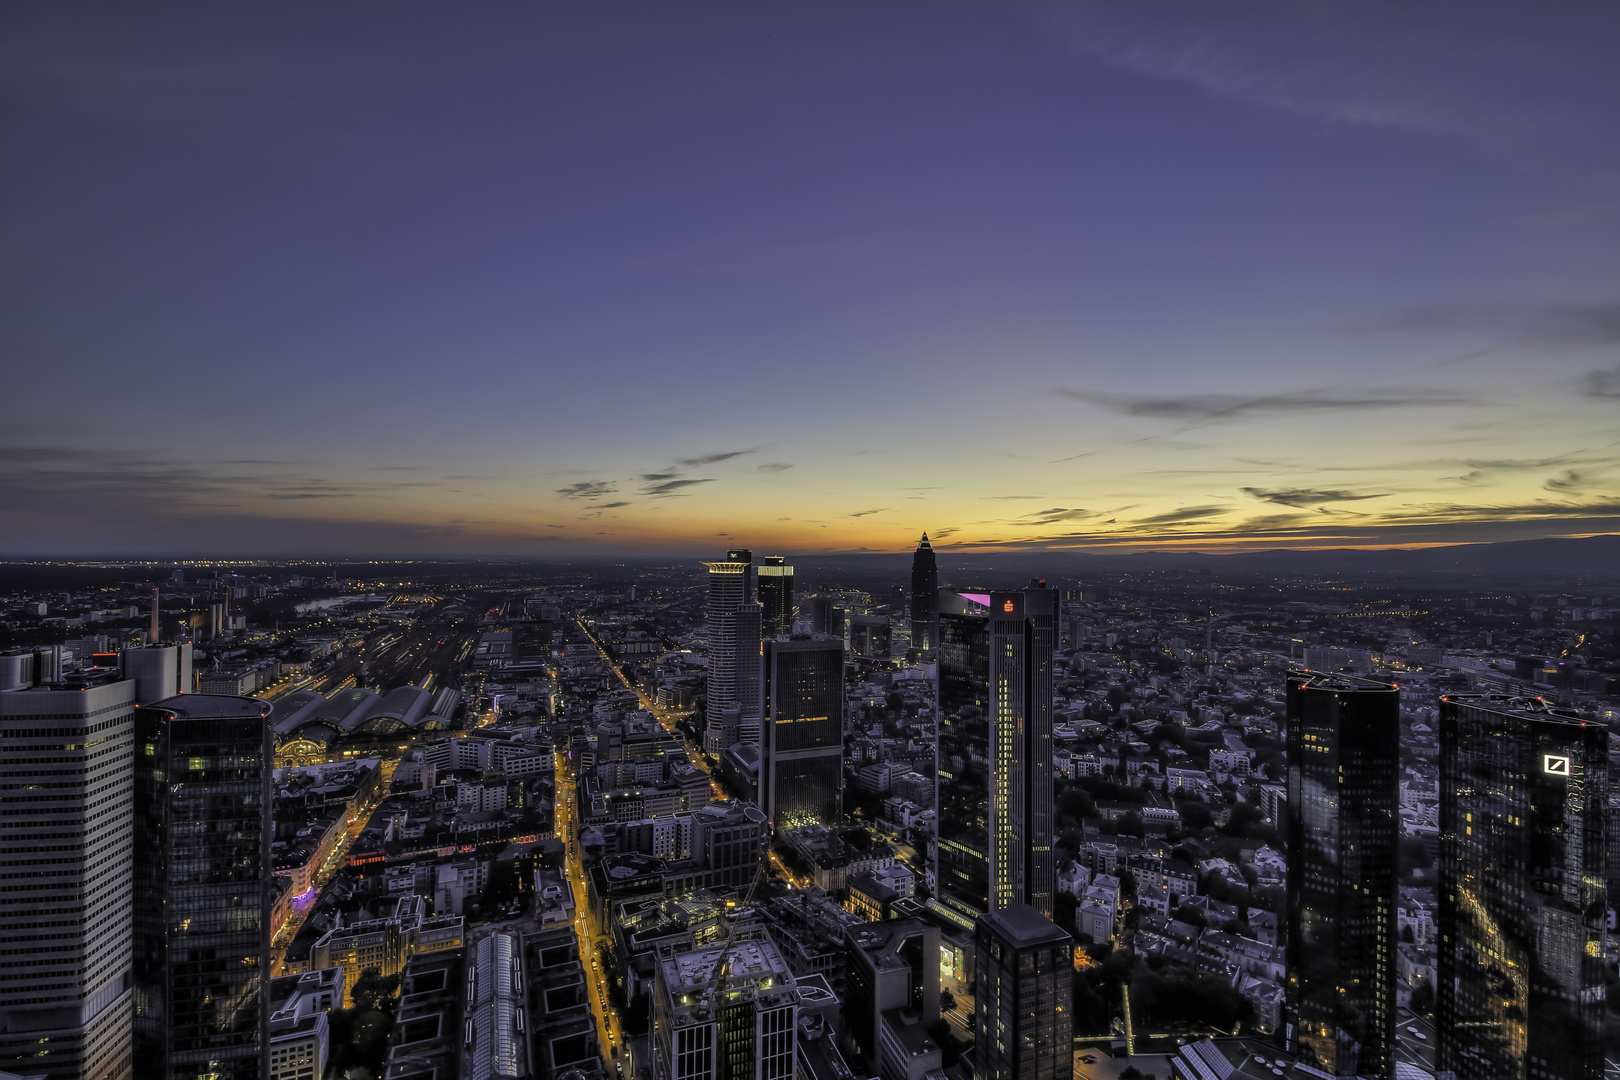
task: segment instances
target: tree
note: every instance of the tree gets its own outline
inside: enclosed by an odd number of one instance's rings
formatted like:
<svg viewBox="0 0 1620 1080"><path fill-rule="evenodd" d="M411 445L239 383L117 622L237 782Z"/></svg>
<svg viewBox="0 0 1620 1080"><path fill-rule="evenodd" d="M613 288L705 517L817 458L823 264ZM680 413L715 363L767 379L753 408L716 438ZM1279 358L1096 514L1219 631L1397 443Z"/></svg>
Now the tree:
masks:
<svg viewBox="0 0 1620 1080"><path fill-rule="evenodd" d="M360 975L351 991L351 996L356 1010L363 1013L379 1009L391 1003L398 992L400 984L400 976L396 974L385 977L381 976L378 968L367 968Z"/></svg>
<svg viewBox="0 0 1620 1080"><path fill-rule="evenodd" d="M1435 996L1432 985L1427 981L1422 981L1413 992L1409 1007L1413 1013L1423 1016L1430 1016L1433 1012Z"/></svg>
<svg viewBox="0 0 1620 1080"><path fill-rule="evenodd" d="M956 1007L956 1000L954 994L948 989L942 989L940 992L940 999L939 1003L942 1011L950 1011Z"/></svg>

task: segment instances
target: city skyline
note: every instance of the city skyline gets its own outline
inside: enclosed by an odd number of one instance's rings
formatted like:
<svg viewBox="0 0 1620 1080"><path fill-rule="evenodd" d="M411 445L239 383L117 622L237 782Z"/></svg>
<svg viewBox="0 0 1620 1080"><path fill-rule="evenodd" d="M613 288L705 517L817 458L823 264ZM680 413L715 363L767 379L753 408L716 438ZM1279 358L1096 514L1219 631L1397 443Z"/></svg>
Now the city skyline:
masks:
<svg viewBox="0 0 1620 1080"><path fill-rule="evenodd" d="M86 16L45 5L10 10L1 65L13 151L4 182L7 434L0 442L0 554L453 555L537 558L755 550L907 552L925 529L940 550L1410 546L1620 531L1619 367L1620 163L1609 8L1571 8L1554 20L1505 4L1438 10L1025 4L933 6L518 12L399 9L387 20L317 8Z"/></svg>

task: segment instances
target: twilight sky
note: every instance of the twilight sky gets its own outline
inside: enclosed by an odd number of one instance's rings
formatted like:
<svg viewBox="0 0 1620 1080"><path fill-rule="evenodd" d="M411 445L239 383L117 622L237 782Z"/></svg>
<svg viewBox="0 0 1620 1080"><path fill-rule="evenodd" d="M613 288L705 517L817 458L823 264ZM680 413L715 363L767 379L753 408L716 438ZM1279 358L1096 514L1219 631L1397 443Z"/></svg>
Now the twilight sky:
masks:
<svg viewBox="0 0 1620 1080"><path fill-rule="evenodd" d="M7 5L0 17L0 554L578 554L905 549L924 528L945 544L1099 548L1401 545L1620 532L1620 8L1607 4L1078 0L1074 3Z"/></svg>

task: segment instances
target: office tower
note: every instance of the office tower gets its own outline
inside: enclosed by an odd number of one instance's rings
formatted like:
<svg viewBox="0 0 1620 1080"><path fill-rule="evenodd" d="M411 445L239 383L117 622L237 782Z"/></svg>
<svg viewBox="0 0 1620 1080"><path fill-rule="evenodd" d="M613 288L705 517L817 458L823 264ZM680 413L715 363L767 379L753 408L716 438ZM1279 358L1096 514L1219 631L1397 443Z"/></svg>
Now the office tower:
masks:
<svg viewBox="0 0 1620 1080"><path fill-rule="evenodd" d="M6 943L5 965L0 968L0 1071L55 1080L122 1080L130 1075L133 806L134 682L112 678L73 685L33 685L21 680L0 696L0 741L8 791L0 821L0 855L8 866L27 868L7 875L11 888L0 903L0 939Z"/></svg>
<svg viewBox="0 0 1620 1080"><path fill-rule="evenodd" d="M704 563L709 572L706 630L710 664L707 688L705 750L718 757L735 741L758 742L762 711L761 608L754 599L751 554L748 550L730 550L725 561ZM726 711L736 709L736 715L727 723Z"/></svg>
<svg viewBox="0 0 1620 1080"><path fill-rule="evenodd" d="M877 661L888 661L892 651L892 633L888 617L883 615L872 615L850 614L847 619L850 651L860 658Z"/></svg>
<svg viewBox="0 0 1620 1080"><path fill-rule="evenodd" d="M795 1076L798 993L796 980L780 951L764 931L738 928L731 933L755 933L759 935L710 948L682 953L658 961L653 992L653 1074L656 1080L791 1080Z"/></svg>
<svg viewBox="0 0 1620 1080"><path fill-rule="evenodd" d="M1073 994L1072 938L1048 918L1027 904L1016 904L979 917L975 929L976 962L974 1068L975 1080L1065 1080L1072 1074Z"/></svg>
<svg viewBox="0 0 1620 1080"><path fill-rule="evenodd" d="M936 762L935 878L939 899L966 927L982 913L1027 903L1046 916L1052 911L1054 889L1052 739L1053 665L1058 608L1057 592L1038 581L1021 592L967 594L939 591L938 695L939 739Z"/></svg>
<svg viewBox="0 0 1620 1080"><path fill-rule="evenodd" d="M942 1067L942 1050L926 1032L939 1018L940 927L926 921L909 917L847 928L847 976L844 998L846 1023L851 1044L868 1067L863 1075L910 1080Z"/></svg>
<svg viewBox="0 0 1620 1080"><path fill-rule="evenodd" d="M925 532L914 555L911 573L910 619L912 648L922 653L930 652L937 646L938 598L938 580L937 559Z"/></svg>
<svg viewBox="0 0 1620 1080"><path fill-rule="evenodd" d="M1448 1078L1597 1080L1604 1075L1605 959L1609 727L1534 701L1478 693L1440 698L1440 878L1437 980L1438 1076Z"/></svg>
<svg viewBox="0 0 1620 1080"><path fill-rule="evenodd" d="M842 642L825 635L772 639L765 644L765 697L767 705L760 775L760 806L778 829L814 823L835 826L841 821L844 671Z"/></svg>
<svg viewBox="0 0 1620 1080"><path fill-rule="evenodd" d="M272 706L256 699L192 694L170 698L141 708L136 713L136 833L142 838L135 855L134 1026L136 1080L254 1080L267 1074L270 945L271 731L265 720Z"/></svg>
<svg viewBox="0 0 1620 1080"><path fill-rule="evenodd" d="M794 601L793 597L794 567L786 564L784 556L765 556L763 564L758 567L758 596L762 611L762 636L767 639L792 632L794 617Z"/></svg>
<svg viewBox="0 0 1620 1080"><path fill-rule="evenodd" d="M1286 833L1288 845L1287 902L1287 1005L1290 1042L1304 1060L1330 1076L1393 1077L1394 1064L1398 865L1399 690L1389 683L1340 675L1323 675L1296 671L1289 674L1286 694L1288 759Z"/></svg>
<svg viewBox="0 0 1620 1080"><path fill-rule="evenodd" d="M148 704L190 692L193 687L193 644L187 641L123 650L121 659L124 676L136 683L136 700L138 704Z"/></svg>

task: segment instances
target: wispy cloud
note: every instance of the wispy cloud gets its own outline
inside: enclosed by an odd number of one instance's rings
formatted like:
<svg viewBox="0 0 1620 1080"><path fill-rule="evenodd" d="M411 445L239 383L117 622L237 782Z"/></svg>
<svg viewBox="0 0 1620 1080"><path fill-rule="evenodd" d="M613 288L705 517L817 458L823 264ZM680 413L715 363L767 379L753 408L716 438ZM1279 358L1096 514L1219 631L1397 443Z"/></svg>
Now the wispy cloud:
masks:
<svg viewBox="0 0 1620 1080"><path fill-rule="evenodd" d="M1411 308L1401 313L1397 324L1408 328L1431 331L1486 331L1517 342L1577 348L1601 347L1620 343L1620 303L1594 304L1503 304L1473 305L1430 305Z"/></svg>
<svg viewBox="0 0 1620 1080"><path fill-rule="evenodd" d="M1336 411L1382 410L1468 404L1472 399L1449 391L1429 389L1368 389L1356 390L1318 389L1285 394L1248 396L1221 394L1148 396L1125 396L1063 388L1054 391L1063 396L1097 405L1123 415L1194 422L1204 422L1260 415Z"/></svg>
<svg viewBox="0 0 1620 1080"><path fill-rule="evenodd" d="M1095 517L1095 513L1081 508L1067 508L1055 507L1046 510L1024 515L1015 520L1024 525L1043 526Z"/></svg>
<svg viewBox="0 0 1620 1080"><path fill-rule="evenodd" d="M1137 519L1134 524L1138 526L1164 526L1188 523L1226 514L1229 510L1218 506L1206 505L1179 508L1175 510Z"/></svg>
<svg viewBox="0 0 1620 1080"><path fill-rule="evenodd" d="M1614 368L1594 370L1587 373L1582 381L1583 391L1587 396L1620 401L1620 365Z"/></svg>
<svg viewBox="0 0 1620 1080"><path fill-rule="evenodd" d="M756 466L756 469L761 472L771 473L784 471L794 467L791 463L775 462L768 462Z"/></svg>
<svg viewBox="0 0 1620 1080"><path fill-rule="evenodd" d="M1162 0L1148 5L1124 0L1043 0L1028 5L1080 57L1140 76L1186 84L1211 95L1337 125L1444 135L1533 167L1574 158L1612 160L1612 148L1596 146L1610 122L1599 102L1612 99L1617 85L1612 59L1600 45L1612 29L1603 5L1583 6L1531 36L1511 5L1475 7L1472 18L1460 23L1439 7L1405 4L1212 4L1194 0Z"/></svg>
<svg viewBox="0 0 1620 1080"><path fill-rule="evenodd" d="M671 479L658 483L650 484L642 489L641 494L653 497L667 497L689 487L714 482L713 478L687 478L685 479Z"/></svg>
<svg viewBox="0 0 1620 1080"><path fill-rule="evenodd" d="M846 516L854 518L858 518L888 511L892 508L874 508L852 513Z"/></svg>
<svg viewBox="0 0 1620 1080"><path fill-rule="evenodd" d="M557 494L567 497L591 499L614 493L617 489L615 481L580 481L557 490Z"/></svg>
<svg viewBox="0 0 1620 1080"><path fill-rule="evenodd" d="M1242 487L1243 492L1257 499L1285 506L1307 508L1323 504L1359 501L1385 497L1388 493L1357 493L1341 489L1316 489L1304 488L1266 489L1254 487Z"/></svg>
<svg viewBox="0 0 1620 1080"><path fill-rule="evenodd" d="M623 507L631 505L631 503L627 501L614 501L616 502L605 503L600 505L599 509L610 509Z"/></svg>
<svg viewBox="0 0 1620 1080"><path fill-rule="evenodd" d="M693 468L725 461L741 456L756 453L756 448L736 451L713 453L685 459L677 459L679 464Z"/></svg>

